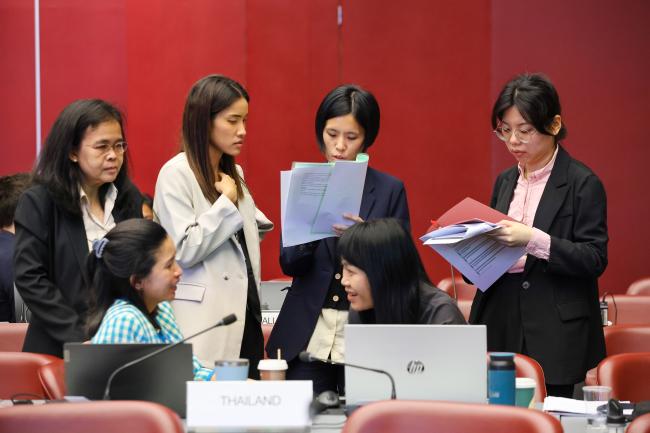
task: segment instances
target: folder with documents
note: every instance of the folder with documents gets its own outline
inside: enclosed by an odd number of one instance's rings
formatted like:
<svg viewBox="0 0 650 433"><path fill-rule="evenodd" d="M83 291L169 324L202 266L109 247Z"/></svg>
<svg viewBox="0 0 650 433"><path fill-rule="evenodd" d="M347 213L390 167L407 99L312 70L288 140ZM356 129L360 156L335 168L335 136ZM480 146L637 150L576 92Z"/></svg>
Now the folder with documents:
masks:
<svg viewBox="0 0 650 433"><path fill-rule="evenodd" d="M496 223L502 220L511 218L469 197L464 199L439 217L436 222L425 235L420 238L423 243L431 247L482 291L486 290L512 266L524 253L525 247L508 247L496 241L488 234L500 227Z"/></svg>

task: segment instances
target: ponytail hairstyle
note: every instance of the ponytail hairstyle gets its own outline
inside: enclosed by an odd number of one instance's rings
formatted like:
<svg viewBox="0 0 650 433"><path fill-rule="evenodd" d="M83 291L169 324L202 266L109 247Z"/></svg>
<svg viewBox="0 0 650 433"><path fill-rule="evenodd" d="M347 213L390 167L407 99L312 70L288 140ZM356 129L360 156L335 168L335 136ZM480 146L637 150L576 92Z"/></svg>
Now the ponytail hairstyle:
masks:
<svg viewBox="0 0 650 433"><path fill-rule="evenodd" d="M396 218L372 220L355 224L346 230L339 240L338 251L342 259L365 272L368 279L373 300L376 324L416 324L419 316L419 284L424 283L430 284L419 255L411 237Z"/></svg>
<svg viewBox="0 0 650 433"><path fill-rule="evenodd" d="M129 219L118 224L101 239L95 241L86 263L87 271L91 284L91 294L89 304L89 313L86 324L86 331L89 339L96 333L107 310L117 298L124 298L138 308L150 321L156 329L160 329L159 325L154 319L157 311L148 312L141 294L131 285L131 277L140 278L145 278L151 271L156 262L156 253L167 237L166 231L158 224L152 221L144 219Z"/></svg>

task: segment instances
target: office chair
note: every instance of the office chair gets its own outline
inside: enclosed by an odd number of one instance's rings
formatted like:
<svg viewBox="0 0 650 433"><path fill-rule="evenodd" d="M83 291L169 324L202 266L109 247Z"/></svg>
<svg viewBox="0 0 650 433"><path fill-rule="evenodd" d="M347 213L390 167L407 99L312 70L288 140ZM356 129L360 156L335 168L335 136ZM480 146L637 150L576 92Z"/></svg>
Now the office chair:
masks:
<svg viewBox="0 0 650 433"><path fill-rule="evenodd" d="M603 328L604 333L607 356L610 356L623 353L650 352L650 325L612 325ZM598 385L595 367L588 371L585 380L585 385Z"/></svg>
<svg viewBox="0 0 650 433"><path fill-rule="evenodd" d="M12 433L16 432L27 433L107 433L124 432L153 433L184 433L183 425L177 414L167 407L156 403L141 401L94 401L79 403L56 403L37 405L22 405L4 408L0 412L0 433Z"/></svg>
<svg viewBox="0 0 650 433"><path fill-rule="evenodd" d="M0 325L0 352L21 352L27 330L28 324L26 323L10 323L2 322Z"/></svg>
<svg viewBox="0 0 650 433"><path fill-rule="evenodd" d="M646 277L635 281L628 288L626 292L627 295L637 295L650 296L650 277Z"/></svg>
<svg viewBox="0 0 650 433"><path fill-rule="evenodd" d="M358 409L349 417L343 428L342 433L426 433L431 432L462 433L478 431L482 433L562 433L561 423L551 415L538 411L511 406L429 401L386 400L369 404Z"/></svg>
<svg viewBox="0 0 650 433"><path fill-rule="evenodd" d="M650 433L650 414L646 414L639 417L634 420L630 423L626 429L626 433Z"/></svg>
<svg viewBox="0 0 650 433"><path fill-rule="evenodd" d="M515 359L514 357L516 377L525 377L534 379L536 382L535 396L534 397L536 402L543 403L547 395L545 384L545 378L543 370L540 364L532 358L528 356L520 354L515 354Z"/></svg>
<svg viewBox="0 0 650 433"><path fill-rule="evenodd" d="M61 358L43 354L20 352L0 352L0 371L2 371L2 380L0 380L0 399L10 399L19 394L28 394L30 396L16 397L26 399L43 399L47 397L38 373L40 366L54 362L62 362Z"/></svg>
<svg viewBox="0 0 650 433"><path fill-rule="evenodd" d="M64 371L64 360L57 358L49 363L40 366L37 371L38 377L47 398L53 400L58 400L63 399L66 394L65 378Z"/></svg>
<svg viewBox="0 0 650 433"><path fill-rule="evenodd" d="M639 353L626 353L609 356L600 362L596 370L598 384L612 387L612 397L621 400L628 400L635 402L646 400L650 400L650 352L641 352Z"/></svg>

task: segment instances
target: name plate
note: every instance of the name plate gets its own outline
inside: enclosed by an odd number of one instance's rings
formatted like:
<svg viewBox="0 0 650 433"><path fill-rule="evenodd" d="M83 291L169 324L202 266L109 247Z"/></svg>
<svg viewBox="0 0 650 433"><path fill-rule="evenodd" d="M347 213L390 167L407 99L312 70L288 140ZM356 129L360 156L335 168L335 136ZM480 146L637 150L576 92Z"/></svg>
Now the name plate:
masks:
<svg viewBox="0 0 650 433"><path fill-rule="evenodd" d="M204 382L187 381L187 426L191 428L232 427L304 427L310 425L309 408L313 398L312 381L208 381Z"/></svg>

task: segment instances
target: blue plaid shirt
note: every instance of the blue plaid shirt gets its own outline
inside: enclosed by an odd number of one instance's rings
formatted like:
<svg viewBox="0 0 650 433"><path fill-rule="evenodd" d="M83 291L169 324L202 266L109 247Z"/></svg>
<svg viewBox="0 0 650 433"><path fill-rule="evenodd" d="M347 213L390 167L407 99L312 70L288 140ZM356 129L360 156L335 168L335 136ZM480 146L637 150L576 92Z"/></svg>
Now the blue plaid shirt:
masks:
<svg viewBox="0 0 650 433"><path fill-rule="evenodd" d="M129 302L123 299L116 299L106 313L98 330L90 341L94 344L143 343L169 344L182 340L183 337L178 326L170 303L165 301L158 304L157 314L155 318L161 329L157 331L148 319L139 309ZM193 356L193 371L195 380L210 380L212 370L203 367L195 356Z"/></svg>

